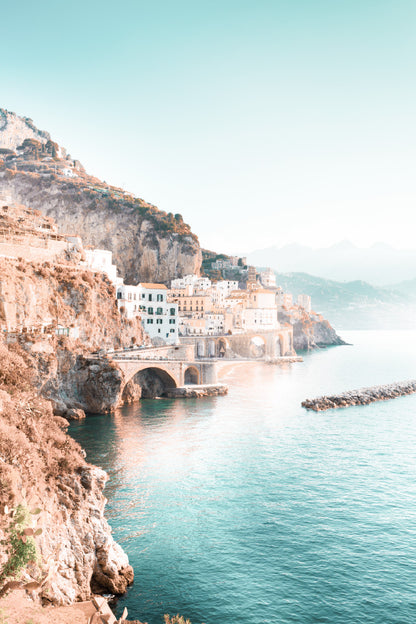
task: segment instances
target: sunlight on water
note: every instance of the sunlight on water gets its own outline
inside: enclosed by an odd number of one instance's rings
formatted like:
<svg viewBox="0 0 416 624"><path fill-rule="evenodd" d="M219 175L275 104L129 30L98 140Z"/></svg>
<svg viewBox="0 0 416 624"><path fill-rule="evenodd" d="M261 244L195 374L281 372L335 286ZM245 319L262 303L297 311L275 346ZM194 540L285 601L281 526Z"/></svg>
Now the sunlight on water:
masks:
<svg viewBox="0 0 416 624"><path fill-rule="evenodd" d="M416 334L411 332L346 332L344 337L355 346L336 347L307 354L304 362L277 367L260 364L226 366L221 377L230 387L229 396L202 400L147 400L108 416L92 416L71 426L70 432L86 448L88 460L103 467L109 473L107 514L116 538L128 553L135 572L135 584L117 605L118 613L127 605L130 619L138 618L151 624L161 624L164 613L182 613L195 624L325 623L332 624L410 624L416 620L416 491L415 468L416 428L416 395L360 407L316 413L300 408L301 400L323 394L416 377Z"/></svg>

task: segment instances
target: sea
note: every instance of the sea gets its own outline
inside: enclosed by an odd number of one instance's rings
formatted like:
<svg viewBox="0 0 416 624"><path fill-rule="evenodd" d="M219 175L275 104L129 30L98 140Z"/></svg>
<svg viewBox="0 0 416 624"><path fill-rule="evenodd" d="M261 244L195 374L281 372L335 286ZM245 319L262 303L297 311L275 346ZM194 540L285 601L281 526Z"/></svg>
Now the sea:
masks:
<svg viewBox="0 0 416 624"><path fill-rule="evenodd" d="M339 333L350 345L319 349L303 355L303 362L280 365L261 363L221 363L220 378L230 386L228 396L192 400L144 400L119 410L113 415L93 415L70 425L70 433L86 450L87 460L109 472L106 514L115 537L127 553L135 572L135 583L114 607L118 617L127 606L129 617L153 624L162 624L164 614L180 614L195 624L414 624L416 620L416 394L363 406L315 413L301 407L302 400L340 391L416 378L416 331L349 331Z"/></svg>

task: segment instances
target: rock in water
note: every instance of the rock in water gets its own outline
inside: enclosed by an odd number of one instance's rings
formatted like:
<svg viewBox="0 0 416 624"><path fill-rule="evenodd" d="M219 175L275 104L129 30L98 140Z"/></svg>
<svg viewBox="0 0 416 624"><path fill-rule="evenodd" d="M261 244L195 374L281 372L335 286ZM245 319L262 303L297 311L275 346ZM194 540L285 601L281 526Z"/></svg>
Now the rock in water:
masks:
<svg viewBox="0 0 416 624"><path fill-rule="evenodd" d="M400 396L404 396L416 392L416 380L412 380L388 385L371 387L354 390L335 395L323 396L313 399L304 400L301 405L306 408L316 411L321 411L334 408L345 407L356 405L366 405L376 401L392 399Z"/></svg>

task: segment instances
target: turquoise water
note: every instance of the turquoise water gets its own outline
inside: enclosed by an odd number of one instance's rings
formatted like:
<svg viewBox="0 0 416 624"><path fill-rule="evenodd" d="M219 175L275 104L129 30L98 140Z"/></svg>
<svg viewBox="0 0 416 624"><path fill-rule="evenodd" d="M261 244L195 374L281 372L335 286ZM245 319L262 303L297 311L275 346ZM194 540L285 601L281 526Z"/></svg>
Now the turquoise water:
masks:
<svg viewBox="0 0 416 624"><path fill-rule="evenodd" d="M138 618L151 624L162 624L164 613L185 615L195 624L325 623L332 624L413 624L416 620L416 395L362 407L316 413L300 408L301 401L321 394L416 377L416 332L344 332L343 337L355 345L320 350L304 357L306 361L280 368L261 364L227 366L221 374L230 387L229 396L202 400L147 400L110 416L92 416L71 426L71 434L86 448L88 460L109 471L107 517L135 570L135 584L117 605L118 613L127 605L130 619Z"/></svg>

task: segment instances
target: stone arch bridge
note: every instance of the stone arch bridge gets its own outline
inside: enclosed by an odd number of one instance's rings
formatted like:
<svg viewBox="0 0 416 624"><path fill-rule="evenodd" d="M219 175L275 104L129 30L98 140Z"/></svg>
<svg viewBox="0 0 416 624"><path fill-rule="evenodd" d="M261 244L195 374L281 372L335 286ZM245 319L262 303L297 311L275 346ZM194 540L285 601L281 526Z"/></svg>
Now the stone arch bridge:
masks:
<svg viewBox="0 0 416 624"><path fill-rule="evenodd" d="M124 357L120 358L114 357L113 360L117 366L123 373L123 384L121 388L121 395L125 387L140 372L147 371L154 374L159 377L161 381L166 388L177 388L192 384L199 385L217 384L216 362L183 361L164 359L141 359Z"/></svg>
<svg viewBox="0 0 416 624"><path fill-rule="evenodd" d="M265 359L272 359L297 356L293 346L293 328L290 326L283 326L277 330L244 332L240 334L235 334L216 336L187 336L181 338L181 343L189 345L194 345L196 358L226 358Z"/></svg>

